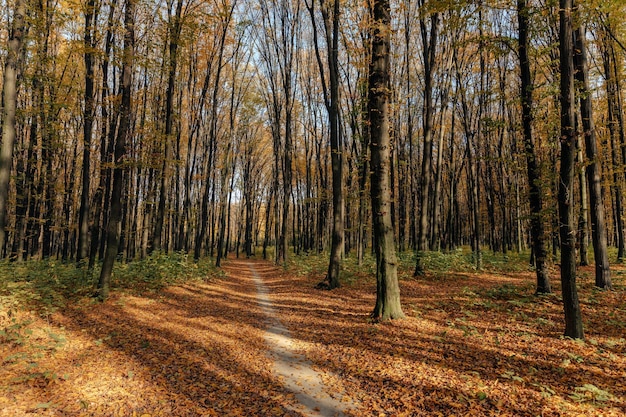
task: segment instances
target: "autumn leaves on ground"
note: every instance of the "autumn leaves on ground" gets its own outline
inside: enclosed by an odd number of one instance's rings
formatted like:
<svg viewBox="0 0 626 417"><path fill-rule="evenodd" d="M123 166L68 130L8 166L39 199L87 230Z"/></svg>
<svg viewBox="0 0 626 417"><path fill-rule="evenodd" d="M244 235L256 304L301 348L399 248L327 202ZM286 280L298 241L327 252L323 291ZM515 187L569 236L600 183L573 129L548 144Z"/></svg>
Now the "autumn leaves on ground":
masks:
<svg viewBox="0 0 626 417"><path fill-rule="evenodd" d="M349 412L355 416L506 415L518 416L623 415L626 411L626 329L625 280L621 270L614 270L615 292L603 292L592 289L592 269L581 270L581 298L587 337L585 342L562 338L562 307L558 295L534 297L532 272L498 273L432 273L415 280L406 271L401 280L402 300L407 319L385 323L374 323L368 318L374 302L375 286L370 271L349 274L340 289L325 292L314 288L323 276L316 267L282 269L259 260L230 260L225 264L225 274L149 292L115 291L105 304L84 296L43 317L5 304L0 311L0 415L187 416L293 416L294 394L286 390L273 372L264 338L267 322L258 300L248 264L252 263L268 289L277 317L288 330L297 347L321 374L329 392L344 392L357 408Z"/></svg>

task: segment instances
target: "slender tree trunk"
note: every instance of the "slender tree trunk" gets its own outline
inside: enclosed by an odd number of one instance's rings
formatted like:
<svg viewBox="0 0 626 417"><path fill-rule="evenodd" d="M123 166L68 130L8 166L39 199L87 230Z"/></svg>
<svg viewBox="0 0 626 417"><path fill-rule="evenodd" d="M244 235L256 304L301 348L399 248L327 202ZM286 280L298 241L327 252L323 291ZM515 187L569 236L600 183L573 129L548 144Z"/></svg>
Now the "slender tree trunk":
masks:
<svg viewBox="0 0 626 417"><path fill-rule="evenodd" d="M174 100L174 93L178 60L178 50L181 27L182 0L178 0L174 16L170 15L169 24L171 28L169 48L168 82L167 86L165 116L164 149L163 160L160 175L160 183L159 198L156 215L153 239L153 249L158 251L164 247L162 242L167 200L167 195L169 194L170 174L168 166L172 158L172 143Z"/></svg>
<svg viewBox="0 0 626 417"><path fill-rule="evenodd" d="M382 320L403 318L397 272L397 260L395 250L394 233L391 221L389 167L390 159L389 110L390 88L390 35L391 31L390 6L388 0L374 0L371 12L373 20L371 32L372 46L371 62L369 69L369 85L368 108L370 125L371 177L371 195L376 261L377 295L375 307L371 317Z"/></svg>
<svg viewBox="0 0 626 417"><path fill-rule="evenodd" d="M107 27L104 56L102 62L102 97L101 116L102 124L100 142L100 169L99 184L95 192L93 205L95 209L94 216L91 228L91 238L88 269L92 270L95 265L96 259L100 248L104 246L101 242L106 237L104 227L107 216L106 212L106 208L102 203L108 199L108 186L110 174L110 170L106 167L110 153L109 151L110 147L109 143L113 136L112 130L115 128L117 115L111 115L107 104L110 100L109 77L109 61L114 39L113 30L115 11L117 4L116 0L109 5L109 14L107 20Z"/></svg>
<svg viewBox="0 0 626 417"><path fill-rule="evenodd" d="M107 247L98 284L97 297L104 301L108 296L113 265L118 253L122 215L123 165L123 161L126 150L126 143L131 131L131 96L135 38L134 27L134 19L135 7L134 0L126 0L126 4L124 16L124 24L125 28L123 58L122 63L122 75L120 121L115 148L114 157L113 180L111 198L111 213L109 217L107 236Z"/></svg>
<svg viewBox="0 0 626 417"><path fill-rule="evenodd" d="M224 253L228 250L225 247L225 241L227 225L227 203L228 193L227 184L230 173L231 157L230 158L231 148L231 143L230 140L226 147L224 158L223 167L221 174L220 189L220 211L219 224L217 248L216 260L215 267L221 267L221 261L224 256Z"/></svg>
<svg viewBox="0 0 626 417"><path fill-rule="evenodd" d="M433 129L433 80L437 41L439 16L436 12L430 16L430 29L425 16L420 19L420 25L423 48L424 74L424 95L423 118L424 150L422 161L421 174L419 222L417 245L416 264L414 276L421 276L424 272L421 260L424 251L428 250L429 214L431 198L430 190L432 181ZM421 8L420 13L426 13L423 1L420 1Z"/></svg>
<svg viewBox="0 0 626 417"><path fill-rule="evenodd" d="M559 36L560 46L561 98L561 165L559 177L558 198L558 203L561 258L561 279L565 318L565 335L574 338L584 339L584 335L576 282L576 230L575 225L573 184L574 174L574 162L576 151L576 135L574 123L574 107L575 103L574 94L573 53L574 48L572 22L573 0L560 0L559 14L560 18Z"/></svg>
<svg viewBox="0 0 626 417"><path fill-rule="evenodd" d="M433 199L433 213L432 226L431 249L437 251L441 250L441 199L442 181L443 155L445 134L446 130L443 125L443 121L446 114L445 107L442 111L441 120L441 129L439 133L436 169L434 181Z"/></svg>
<svg viewBox="0 0 626 417"><path fill-rule="evenodd" d="M343 151L339 115L339 64L338 60L339 38L339 27L340 11L339 0L332 0L332 6L324 0L320 0L320 9L324 23L326 44L328 48L327 54L327 63L329 83L326 83L326 71L320 55L315 18L315 0L311 4L307 5L313 25L313 32L316 56L321 77L325 104L328 114L330 129L330 144L332 179L333 217L330 256L326 279L329 290L339 287L340 283L339 279L345 238L344 225L343 161Z"/></svg>
<svg viewBox="0 0 626 417"><path fill-rule="evenodd" d="M586 156L588 161L586 170L589 187L589 197L591 212L591 220L595 265L595 286L604 289L612 289L608 256L608 243L601 183L602 179L601 168L598 159L598 153L595 130L592 113L592 104L587 65L587 55L584 37L586 32L580 25L575 32L574 59L576 70L576 78L578 82L580 94L580 107L585 143Z"/></svg>
<svg viewBox="0 0 626 417"><path fill-rule="evenodd" d="M622 263L626 254L624 230L623 209L623 202L622 187L624 183L624 176L622 167L624 162L623 158L624 154L623 144L626 142L622 112L618 74L616 70L614 59L615 57L612 45L612 41L608 33L603 33L602 55L607 98L607 124L609 129L611 148L611 154L613 169L613 182L612 187L614 196L615 226L617 238L618 253L617 254L617 262ZM608 32L605 28L604 32Z"/></svg>
<svg viewBox="0 0 626 417"><path fill-rule="evenodd" d="M518 0L517 6L519 34L519 47L518 51L520 60L521 81L522 117L524 140L524 147L526 156L531 218L531 231L532 249L535 261L536 285L536 294L552 293L546 262L547 254L545 242L545 235L544 226L540 168L537 159L532 130L533 117L532 113L533 99L533 86L531 78L530 64L528 55L529 41L528 37L529 21L529 10L526 0Z"/></svg>
<svg viewBox="0 0 626 417"><path fill-rule="evenodd" d="M83 146L82 185L78 226L78 239L76 257L76 263L89 256L89 237L90 185L91 177L90 166L92 134L95 108L94 87L94 65L95 45L93 37L98 14L98 8L95 0L88 0L85 12L84 52L85 74L85 102L83 132Z"/></svg>
<svg viewBox="0 0 626 417"><path fill-rule="evenodd" d="M578 223L578 234L580 262L581 267L589 265L588 254L589 235L588 230L588 219L589 215L588 198L588 190L586 172L585 165L584 167L585 161L583 155L584 144L581 137L579 135L578 140L577 158L576 162L581 166L578 169L578 173L580 196L581 200Z"/></svg>
<svg viewBox="0 0 626 417"><path fill-rule="evenodd" d="M4 71L2 103L3 112L2 133L2 144L0 150L0 258L4 256L4 251L6 240L6 225L9 183L13 154L13 147L16 135L16 119L18 78L19 68L21 63L23 39L26 31L25 19L26 15L26 0L17 0L15 6L12 25L9 33L8 48Z"/></svg>

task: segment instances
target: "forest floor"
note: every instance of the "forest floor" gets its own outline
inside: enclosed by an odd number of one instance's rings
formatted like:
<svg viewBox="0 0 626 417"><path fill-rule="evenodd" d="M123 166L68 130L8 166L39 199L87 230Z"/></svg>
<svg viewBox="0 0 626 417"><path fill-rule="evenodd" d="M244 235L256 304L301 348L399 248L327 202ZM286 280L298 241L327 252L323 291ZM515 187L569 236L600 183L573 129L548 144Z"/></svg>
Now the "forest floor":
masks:
<svg viewBox="0 0 626 417"><path fill-rule="evenodd" d="M335 401L330 409L354 416L508 415L513 416L626 416L626 271L613 269L615 292L593 290L591 268L580 269L580 295L587 340L583 341L563 338L562 306L558 295L533 296L533 273L434 273L415 279L404 273L401 282L402 300L407 319L383 323L374 323L368 318L375 301L375 284L369 272L349 277L341 288L329 292L313 288L323 277L317 272L297 273L260 261L228 261L225 275L142 294L117 291L104 304L85 297L45 316L11 308L0 309L0 416L304 416L312 414L301 405L306 383L296 380L290 386L277 368L277 359L289 355L320 378L322 387ZM268 329L288 339L288 352L279 352L268 338Z"/></svg>

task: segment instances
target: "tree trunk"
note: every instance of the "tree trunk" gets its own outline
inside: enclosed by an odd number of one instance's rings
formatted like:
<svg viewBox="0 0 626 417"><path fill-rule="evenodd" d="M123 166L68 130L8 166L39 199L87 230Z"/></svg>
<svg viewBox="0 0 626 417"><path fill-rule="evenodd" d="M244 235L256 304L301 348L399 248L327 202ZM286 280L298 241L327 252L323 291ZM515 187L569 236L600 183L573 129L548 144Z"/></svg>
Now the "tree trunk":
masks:
<svg viewBox="0 0 626 417"><path fill-rule="evenodd" d="M159 200L157 208L154 233L153 238L153 249L158 251L163 249L163 245L162 241L167 199L169 192L169 182L170 173L167 167L171 161L172 143L174 100L174 93L178 60L178 47L181 29L181 24L182 0L178 0L174 17L170 13L170 18L168 23L171 27L170 31L168 80L166 96L165 119L164 146L164 151L162 165L160 175L160 181Z"/></svg>
<svg viewBox="0 0 626 417"><path fill-rule="evenodd" d="M6 240L6 224L9 182L13 156L13 147L16 135L15 122L17 103L17 92L19 67L21 63L23 39L25 34L26 1L22 0L17 0L15 6L13 20L9 36L7 53L4 71L2 105L3 110L2 137L2 144L0 150L0 258L4 257L4 251Z"/></svg>
<svg viewBox="0 0 626 417"><path fill-rule="evenodd" d="M111 196L111 211L107 228L107 246L99 279L97 295L99 299L105 300L108 296L113 265L118 253L122 214L123 166L123 161L126 150L126 143L131 131L131 94L135 37L134 28L134 11L135 7L134 0L126 0L126 5L124 17L125 30L122 69L121 103L120 110L120 122L115 146L112 191Z"/></svg>
<svg viewBox="0 0 626 417"><path fill-rule="evenodd" d="M543 207L541 184L541 171L537 159L532 130L533 117L532 113L533 99L533 86L531 78L530 64L528 55L529 41L528 37L529 21L529 11L526 0L518 0L517 6L519 33L519 51L521 79L522 118L524 139L524 147L526 156L531 218L531 233L532 249L535 261L536 283L536 294L552 293L546 262L547 254L545 243L544 221L542 213Z"/></svg>
<svg viewBox="0 0 626 417"><path fill-rule="evenodd" d="M369 84L368 109L370 125L371 177L371 195L376 261L377 296L372 318L382 320L404 318L401 308L393 227L391 223L389 167L390 161L389 108L390 86L390 36L391 30L389 0L374 0L372 8L372 27L371 31L372 47L371 61L369 69Z"/></svg>
<svg viewBox="0 0 626 417"><path fill-rule="evenodd" d="M560 18L559 37L560 44L561 100L561 164L559 176L558 199L559 224L561 256L561 279L565 318L565 336L573 338L583 339L584 335L580 308L576 284L576 232L574 210L574 194L573 190L574 168L574 163L576 151L576 135L574 123L574 108L575 102L574 93L573 54L574 47L573 42L572 15L573 10L572 0L560 0L559 14Z"/></svg>
<svg viewBox="0 0 626 417"><path fill-rule="evenodd" d="M106 211L103 207L103 202L108 200L108 186L110 174L110 170L106 167L110 153L110 145L108 144L112 139L116 116L110 114L107 103L115 100L110 100L109 77L109 63L110 55L114 41L114 22L115 10L117 6L117 1L112 1L109 7L109 14L107 20L107 28L105 46L105 50L102 62L102 95L101 116L102 124L100 142L100 169L99 184L95 192L93 205L95 209L91 230L91 238L88 269L92 270L95 265L96 257L98 254L101 243L106 237L104 227L106 216Z"/></svg>
<svg viewBox="0 0 626 417"><path fill-rule="evenodd" d="M85 101L83 132L83 146L82 185L78 225L78 239L76 257L77 263L88 256L89 252L89 234L90 188L91 174L90 169L91 147L92 134L95 108L94 97L94 66L93 62L95 53L95 43L94 36L97 19L98 11L94 0L88 0L85 12L84 52L85 74L85 91L84 95Z"/></svg>
<svg viewBox="0 0 626 417"><path fill-rule="evenodd" d="M424 138L424 152L422 160L420 191L420 204L417 245L416 264L414 276L421 276L424 272L421 260L424 251L428 250L429 210L431 199L430 191L432 182L433 128L433 74L436 57L437 35L439 16L436 12L430 16L430 28L428 28L426 17L420 18L420 25L423 48L424 76L423 134ZM422 0L420 13L426 13Z"/></svg>
<svg viewBox="0 0 626 417"><path fill-rule="evenodd" d="M612 289L608 257L607 236L604 206L602 198L602 189L601 184L602 178L600 165L598 159L598 153L595 130L592 113L592 104L587 65L587 55L584 37L586 32L579 26L575 32L574 59L580 95L580 107L585 143L586 156L588 161L586 169L589 187L589 197L591 212L591 222L595 264L595 286L604 289Z"/></svg>
<svg viewBox="0 0 626 417"><path fill-rule="evenodd" d="M617 256L617 262L622 263L626 254L624 230L622 187L624 183L623 171L622 167L624 162L624 142L626 142L622 111L622 106L620 98L619 74L616 70L615 54L612 45L613 42L609 33L603 33L602 55L607 99L607 123L609 130L613 171L613 183L612 185L614 197L615 225L617 240L618 251ZM604 32L609 32L605 27Z"/></svg>
<svg viewBox="0 0 626 417"><path fill-rule="evenodd" d="M325 78L326 71L320 55L315 18L315 1L313 0L311 5L307 5L312 21L315 51L322 83L325 105L328 114L330 129L330 144L332 179L333 216L330 258L326 278L329 289L339 288L340 283L339 279L345 239L344 226L343 161L343 150L339 119L339 64L338 59L339 37L339 21L340 15L339 0L332 0L332 7L324 0L320 0L320 9L324 24L326 44L328 48L327 54L327 62L329 82L327 86Z"/></svg>
<svg viewBox="0 0 626 417"><path fill-rule="evenodd" d="M588 230L588 218L589 214L588 199L588 190L584 156L583 155L584 144L581 137L579 136L576 162L579 164L578 173L580 197L581 202L580 207L578 223L578 239L579 245L580 265L585 266L589 265L588 254L589 235Z"/></svg>

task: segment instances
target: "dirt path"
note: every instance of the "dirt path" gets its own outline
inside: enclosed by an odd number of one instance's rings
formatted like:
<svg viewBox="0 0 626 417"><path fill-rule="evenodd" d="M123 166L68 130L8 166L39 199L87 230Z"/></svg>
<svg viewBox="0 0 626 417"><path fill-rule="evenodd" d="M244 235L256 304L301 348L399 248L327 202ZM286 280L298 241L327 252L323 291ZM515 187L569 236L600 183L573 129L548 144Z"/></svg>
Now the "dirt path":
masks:
<svg viewBox="0 0 626 417"><path fill-rule="evenodd" d="M297 353L295 343L288 331L277 317L277 313L272 303L269 291L262 277L257 271L253 263L246 263L257 289L258 301L262 311L266 315L267 328L265 339L269 348L268 355L273 361L275 374L281 378L285 387L294 393L298 403L292 410L306 416L344 416L344 412L353 408L354 404L341 401L342 393L335 393L332 397L327 393L328 389L324 385L320 373L314 370L311 363L301 354ZM239 271L244 269L240 266Z"/></svg>
<svg viewBox="0 0 626 417"><path fill-rule="evenodd" d="M144 294L114 292L105 304L89 299L78 300L44 319L25 312L10 319L0 304L0 417L57 415L106 416L215 416L226 417L255 416L299 417L344 415L349 402L341 403L328 395L319 375L296 349L297 344L277 317L287 318L293 312L273 303L266 282L274 293L284 285L278 269L267 263L232 260L223 268L229 276L169 287L159 292ZM297 309L303 302L296 300L290 306Z"/></svg>

